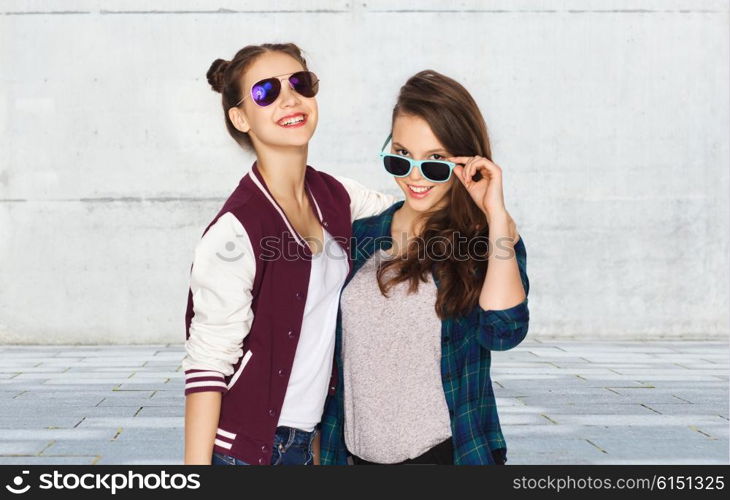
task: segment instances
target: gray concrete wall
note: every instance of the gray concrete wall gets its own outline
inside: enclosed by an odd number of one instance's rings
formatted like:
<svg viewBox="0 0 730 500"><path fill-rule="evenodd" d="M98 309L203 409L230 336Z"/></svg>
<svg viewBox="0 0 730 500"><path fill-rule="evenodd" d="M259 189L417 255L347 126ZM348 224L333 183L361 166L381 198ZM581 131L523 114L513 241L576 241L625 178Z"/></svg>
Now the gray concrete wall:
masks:
<svg viewBox="0 0 730 500"><path fill-rule="evenodd" d="M504 169L506 203L527 243L532 336L599 338L720 337L728 335L730 274L729 229L729 2L716 0L606 0L407 2L402 0L216 1L4 1L0 10L0 343L113 343L182 342L191 253L203 229L252 162L226 134L218 95L209 90L204 74L215 57L230 59L243 44L292 40L306 49L311 68L321 76L320 123L311 146L310 164L326 171L350 176L378 189L394 191L394 183L378 166L377 153L388 131L390 111L400 84L419 69L432 68L458 79L472 92L486 116L494 147L494 161Z"/></svg>

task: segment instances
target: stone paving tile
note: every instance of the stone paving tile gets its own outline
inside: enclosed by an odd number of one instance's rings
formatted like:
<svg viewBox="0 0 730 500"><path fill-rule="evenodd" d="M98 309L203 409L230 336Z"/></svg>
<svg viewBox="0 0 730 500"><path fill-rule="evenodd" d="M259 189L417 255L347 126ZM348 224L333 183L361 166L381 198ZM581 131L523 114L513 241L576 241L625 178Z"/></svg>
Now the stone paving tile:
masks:
<svg viewBox="0 0 730 500"><path fill-rule="evenodd" d="M500 423L504 425L555 425L552 421L539 413L529 414L531 413L500 412Z"/></svg>
<svg viewBox="0 0 730 500"><path fill-rule="evenodd" d="M170 362L166 361L148 361L144 363L144 367L165 367L174 366L174 364Z"/></svg>
<svg viewBox="0 0 730 500"><path fill-rule="evenodd" d="M74 401L84 398L93 401L100 401L104 399L133 397L137 398L142 397L151 397L154 392L149 390L145 391L117 391L113 390L99 391L94 386L78 394L73 396ZM57 388L47 386L44 391L27 391L20 394L17 399L32 399L37 400L60 399L68 399L68 393L63 391L58 391Z"/></svg>
<svg viewBox="0 0 730 500"><path fill-rule="evenodd" d="M561 405L554 405L542 409L541 413L546 414L555 420L560 421L560 416L565 415L647 415L656 414L652 409L640 403L615 404L603 403L594 404L592 403L582 403L584 404Z"/></svg>
<svg viewBox="0 0 730 500"><path fill-rule="evenodd" d="M182 441L180 446L169 443L153 445L144 442L134 443L120 443L116 442L102 446L98 444L82 445L81 451L75 453L75 455L90 454L95 454L93 465L143 465L168 464L181 465L184 452ZM74 443L67 443L58 448L56 456L49 454L54 451L52 446L41 456L54 458L73 455Z"/></svg>
<svg viewBox="0 0 730 500"><path fill-rule="evenodd" d="M43 372L37 373L24 371L14 377L14 381L43 380L51 380L60 383L65 381L72 382L93 380L97 380L101 383L111 383L117 380L124 380L129 378L129 374L112 373L102 372L94 375L74 373L62 372Z"/></svg>
<svg viewBox="0 0 730 500"><path fill-rule="evenodd" d="M180 417L148 417L144 418L126 417L113 418L107 417L95 417L87 418L79 424L79 428L129 428L184 428L184 423L183 410L181 407Z"/></svg>
<svg viewBox="0 0 730 500"><path fill-rule="evenodd" d="M162 428L127 427L117 436L117 440L121 442L144 442L157 441L173 443L183 443L184 439L184 431L183 427Z"/></svg>
<svg viewBox="0 0 730 500"><path fill-rule="evenodd" d="M142 406L138 413L135 414L136 417L176 417L180 416L181 408L179 407L144 405L146 406Z"/></svg>
<svg viewBox="0 0 730 500"><path fill-rule="evenodd" d="M11 440L4 437L0 441L0 456L9 455L20 455L31 456L40 454L44 449L48 447L50 443L45 441L27 441Z"/></svg>
<svg viewBox="0 0 730 500"><path fill-rule="evenodd" d="M723 415L727 418L728 412L728 408L727 404L720 403L712 405L704 404L698 404L682 402L663 404L659 403L645 404L645 406L651 410L661 414L672 415Z"/></svg>
<svg viewBox="0 0 730 500"><path fill-rule="evenodd" d="M52 411L54 417L104 417L113 417L118 416L123 417L127 416L132 417L136 414L140 407L127 406L123 407L99 406L82 406L70 405L55 405ZM6 408L0 408L0 416L7 417L21 413L14 408Z"/></svg>
<svg viewBox="0 0 730 500"><path fill-rule="evenodd" d="M62 366L0 366L0 374L13 374L13 375L21 373L42 373L57 374L69 371L67 367Z"/></svg>
<svg viewBox="0 0 730 500"><path fill-rule="evenodd" d="M121 398L109 397L98 403L98 407L127 407L131 406L136 408L147 407L171 406L174 407L182 408L184 404L184 399L175 400L169 399L153 399L147 396L141 396L139 397L125 397Z"/></svg>
<svg viewBox="0 0 730 500"><path fill-rule="evenodd" d="M181 383L172 383L175 381L151 383L139 381L134 382L130 380L116 386L116 390L146 390L150 391L163 390L175 390L184 391L184 385ZM178 385L180 389L177 389Z"/></svg>
<svg viewBox="0 0 730 500"><path fill-rule="evenodd" d="M607 415L603 414L583 415L566 414L553 417L557 422L562 424L585 425L614 425L618 423L628 426L662 427L675 426L684 426L691 422L694 425L719 425L725 422L720 416L714 415L694 415L689 418L684 415L672 415L650 414L648 413L644 415Z"/></svg>
<svg viewBox="0 0 730 500"><path fill-rule="evenodd" d="M158 379L164 380L175 379L179 379L182 381L184 378L184 373L180 372L166 371L167 372L157 371L139 371L135 370L133 378Z"/></svg>
<svg viewBox="0 0 730 500"><path fill-rule="evenodd" d="M59 457L37 456L20 456L16 457L12 456L6 456L0 455L0 465L93 465L97 463L100 457L69 456Z"/></svg>
<svg viewBox="0 0 730 500"><path fill-rule="evenodd" d="M179 388L173 388L173 390L160 390L154 391L150 397L150 399L167 399L165 398L173 399L177 399L184 400L185 396L183 390L184 385Z"/></svg>
<svg viewBox="0 0 730 500"><path fill-rule="evenodd" d="M72 428L81 422L82 417L74 416L58 416L50 414L40 414L38 412L28 415L0 416L0 441L7 439L7 429L40 429L63 428Z"/></svg>
<svg viewBox="0 0 730 500"><path fill-rule="evenodd" d="M45 358L36 363L37 366L61 366L65 367L75 365L81 362L84 359L80 357L78 358Z"/></svg>
<svg viewBox="0 0 730 500"><path fill-rule="evenodd" d="M730 428L727 424L725 425L701 425L697 426L693 425L689 425L689 428L711 439L716 439L727 443L728 439L730 436Z"/></svg>
<svg viewBox="0 0 730 500"><path fill-rule="evenodd" d="M507 465L516 465L559 464L577 464L582 459L584 464L592 463L593 461L603 459L607 454L582 438L570 437L544 436L540 437L532 436L526 437L510 437L507 441ZM575 457L582 457L577 461Z"/></svg>

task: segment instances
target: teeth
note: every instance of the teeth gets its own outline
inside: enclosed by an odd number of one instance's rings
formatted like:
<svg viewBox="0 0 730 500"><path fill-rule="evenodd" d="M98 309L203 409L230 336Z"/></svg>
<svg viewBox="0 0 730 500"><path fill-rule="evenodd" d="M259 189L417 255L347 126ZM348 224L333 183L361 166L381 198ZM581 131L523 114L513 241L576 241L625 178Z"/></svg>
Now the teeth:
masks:
<svg viewBox="0 0 730 500"><path fill-rule="evenodd" d="M280 121L279 123L286 126L302 122L304 119L304 115L300 115L296 117L292 117L285 120Z"/></svg>
<svg viewBox="0 0 730 500"><path fill-rule="evenodd" d="M409 188L413 191L417 193L423 193L427 191L433 187L433 186L428 187L414 186L409 185Z"/></svg>

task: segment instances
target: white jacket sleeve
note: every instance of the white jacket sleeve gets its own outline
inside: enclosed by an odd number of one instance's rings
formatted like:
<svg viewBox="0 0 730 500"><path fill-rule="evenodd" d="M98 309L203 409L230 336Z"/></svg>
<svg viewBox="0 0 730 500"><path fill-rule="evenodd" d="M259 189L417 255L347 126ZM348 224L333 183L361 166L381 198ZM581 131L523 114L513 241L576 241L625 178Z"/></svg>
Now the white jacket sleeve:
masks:
<svg viewBox="0 0 730 500"><path fill-rule="evenodd" d="M392 195L369 189L353 179L341 176L334 176L346 189L350 198L351 221L362 218L378 215L397 201L396 197Z"/></svg>
<svg viewBox="0 0 730 500"><path fill-rule="evenodd" d="M185 373L185 395L195 392L214 391L225 393L228 389L223 377L233 374L233 366L242 355L242 343L249 331L253 320L252 301L252 289L256 270L255 257L249 237L239 220L230 212L225 212L204 234L195 249L190 281L193 303L193 312L182 366Z"/></svg>

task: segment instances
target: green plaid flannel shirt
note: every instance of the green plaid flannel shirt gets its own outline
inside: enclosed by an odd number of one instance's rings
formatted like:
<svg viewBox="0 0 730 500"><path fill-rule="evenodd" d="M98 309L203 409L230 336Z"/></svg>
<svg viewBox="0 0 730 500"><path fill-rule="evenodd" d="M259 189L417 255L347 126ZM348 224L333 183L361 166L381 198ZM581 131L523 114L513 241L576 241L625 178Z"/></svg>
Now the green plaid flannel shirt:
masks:
<svg viewBox="0 0 730 500"><path fill-rule="evenodd" d="M506 463L506 444L501 429L490 374L491 352L510 349L518 345L526 336L529 324L528 299L521 303L505 310L483 310L478 304L468 315L442 320L442 359L441 364L442 382L451 420L455 464L474 465ZM346 465L349 453L344 442L343 376L341 352L342 324L340 311L337 320L335 358L338 374L335 394L327 397L321 424L321 464L326 465ZM399 201L379 215L354 221L353 230L356 244L352 246L353 268L346 281L345 286L368 259L380 248L388 248L392 245L390 231L393 214L405 202ZM526 296L529 291L529 283L526 271L526 252L522 235L514 248ZM435 284L439 285L434 275Z"/></svg>

